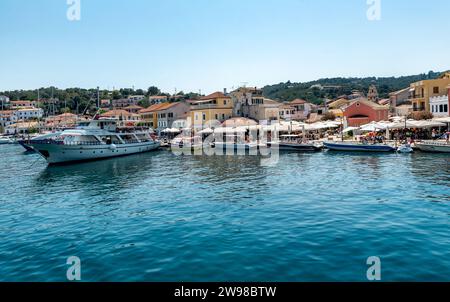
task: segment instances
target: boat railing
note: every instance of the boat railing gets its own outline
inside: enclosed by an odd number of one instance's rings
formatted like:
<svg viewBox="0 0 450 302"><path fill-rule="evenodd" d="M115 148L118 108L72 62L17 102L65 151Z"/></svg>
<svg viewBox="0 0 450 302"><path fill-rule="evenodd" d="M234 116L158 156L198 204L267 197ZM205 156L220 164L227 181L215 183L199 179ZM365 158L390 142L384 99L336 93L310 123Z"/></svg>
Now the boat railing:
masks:
<svg viewBox="0 0 450 302"><path fill-rule="evenodd" d="M437 146L450 146L450 142L438 141L420 141L422 142L417 142L417 144L423 144Z"/></svg>
<svg viewBox="0 0 450 302"><path fill-rule="evenodd" d="M123 140L125 144L134 144L139 143L144 141L135 140L133 139L131 140Z"/></svg>
<svg viewBox="0 0 450 302"><path fill-rule="evenodd" d="M104 143L100 142L85 142L79 141L77 142L63 142L60 144L71 146L93 146L104 145Z"/></svg>

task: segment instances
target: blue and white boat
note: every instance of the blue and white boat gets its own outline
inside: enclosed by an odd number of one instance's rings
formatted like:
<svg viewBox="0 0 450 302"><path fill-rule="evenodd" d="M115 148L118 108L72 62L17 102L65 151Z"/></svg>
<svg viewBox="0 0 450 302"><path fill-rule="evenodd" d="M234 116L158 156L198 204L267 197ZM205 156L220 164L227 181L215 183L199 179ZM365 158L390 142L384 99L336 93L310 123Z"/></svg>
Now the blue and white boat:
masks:
<svg viewBox="0 0 450 302"><path fill-rule="evenodd" d="M397 150L395 147L385 144L367 144L356 142L324 142L324 147L330 150L335 151L341 151L364 152L394 152Z"/></svg>
<svg viewBox="0 0 450 302"><path fill-rule="evenodd" d="M67 130L38 137L31 140L28 145L30 146L46 159L49 164L57 164L107 158L140 153L155 150L160 147L160 142L155 140L149 131L143 130L139 131L134 129L118 129L116 120L105 120L101 119L81 123L76 129Z"/></svg>

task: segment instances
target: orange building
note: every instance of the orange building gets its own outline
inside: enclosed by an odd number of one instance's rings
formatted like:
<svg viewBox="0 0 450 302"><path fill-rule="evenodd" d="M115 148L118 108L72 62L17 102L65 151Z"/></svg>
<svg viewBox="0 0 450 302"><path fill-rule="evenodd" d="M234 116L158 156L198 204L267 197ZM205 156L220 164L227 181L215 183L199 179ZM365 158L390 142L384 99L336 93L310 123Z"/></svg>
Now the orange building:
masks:
<svg viewBox="0 0 450 302"><path fill-rule="evenodd" d="M359 99L352 101L345 109L344 107L343 113L347 120L349 126L354 127L358 127L362 125L367 124L374 121L376 122L380 121L387 120L389 116L389 107L380 105L374 102L369 101L366 99Z"/></svg>

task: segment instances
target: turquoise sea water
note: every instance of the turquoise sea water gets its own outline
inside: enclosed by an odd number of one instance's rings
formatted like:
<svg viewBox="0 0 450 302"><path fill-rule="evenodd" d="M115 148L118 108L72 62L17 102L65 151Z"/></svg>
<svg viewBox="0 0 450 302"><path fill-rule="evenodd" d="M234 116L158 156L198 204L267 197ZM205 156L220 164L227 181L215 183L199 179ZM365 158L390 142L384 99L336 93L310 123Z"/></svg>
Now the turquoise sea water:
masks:
<svg viewBox="0 0 450 302"><path fill-rule="evenodd" d="M412 155L342 154L329 152L310 154L281 154L279 163L273 167L261 167L259 157L178 157L164 151L68 166L50 167L37 155L25 154L19 146L3 145L0 149L1 158L0 205L0 281L66 281L67 257L76 256L81 259L82 281L366 281L367 257L380 256L382 264L382 281L450 281L450 156L417 153Z"/></svg>

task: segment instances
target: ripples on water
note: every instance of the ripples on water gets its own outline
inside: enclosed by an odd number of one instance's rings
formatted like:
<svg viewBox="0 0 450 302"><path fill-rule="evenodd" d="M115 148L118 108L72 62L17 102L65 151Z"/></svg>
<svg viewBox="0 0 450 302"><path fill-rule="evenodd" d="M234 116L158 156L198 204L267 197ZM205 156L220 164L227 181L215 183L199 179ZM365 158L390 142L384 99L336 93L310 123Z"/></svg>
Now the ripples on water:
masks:
<svg viewBox="0 0 450 302"><path fill-rule="evenodd" d="M18 146L0 146L2 179L0 185L0 280L15 281L64 281L67 267L65 263L68 256L81 257L83 281L365 281L367 267L365 263L368 256L380 256L382 261L382 276L384 281L450 281L450 238L449 233L450 197L449 156L445 155L419 154L409 155L379 155L327 153L307 154L282 154L276 167L261 167L259 157L177 157L165 151L61 167L49 167L36 155L25 155Z"/></svg>

